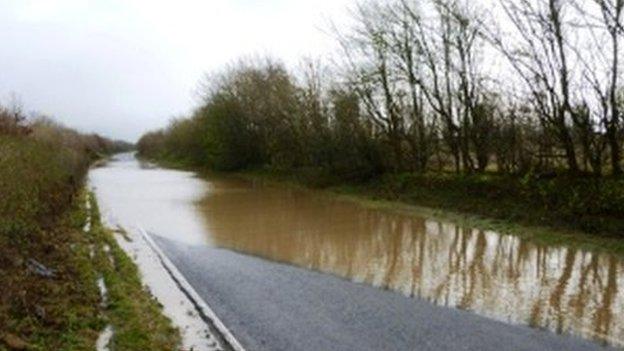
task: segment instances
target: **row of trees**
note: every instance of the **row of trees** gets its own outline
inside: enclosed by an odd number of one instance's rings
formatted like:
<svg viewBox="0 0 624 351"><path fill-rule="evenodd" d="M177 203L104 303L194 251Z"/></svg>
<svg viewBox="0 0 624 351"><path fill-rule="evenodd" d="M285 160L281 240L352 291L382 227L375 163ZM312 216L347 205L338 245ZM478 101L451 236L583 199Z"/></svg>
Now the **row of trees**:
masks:
<svg viewBox="0 0 624 351"><path fill-rule="evenodd" d="M240 62L221 73L209 77L203 86L203 101L190 118L174 120L166 129L146 134L139 143L139 151L149 156L165 156L226 170L266 165L274 168L315 170L349 178L369 177L386 172L422 172L433 170L471 173L493 171L504 173L550 172L564 169L573 173L622 174L622 151L624 135L624 89L621 78L621 40L624 34L624 0L498 0L495 7L484 9L478 2L466 0L393 0L361 2L353 11L354 26L345 33L335 31L343 52L327 66L308 60L304 68L293 75L280 63L270 59ZM487 22L493 15L503 19L499 22Z"/></svg>

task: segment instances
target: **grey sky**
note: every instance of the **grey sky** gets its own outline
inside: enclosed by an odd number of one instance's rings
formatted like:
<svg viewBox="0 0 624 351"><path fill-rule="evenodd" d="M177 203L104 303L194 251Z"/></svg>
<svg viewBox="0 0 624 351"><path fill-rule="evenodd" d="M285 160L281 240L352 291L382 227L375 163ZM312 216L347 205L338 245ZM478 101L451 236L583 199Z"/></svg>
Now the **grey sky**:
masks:
<svg viewBox="0 0 624 351"><path fill-rule="evenodd" d="M193 92L203 73L216 69L239 57L251 54L269 54L283 59L294 66L301 56L318 57L332 51L334 44L331 38L322 32L330 18L340 23L351 0L202 0L159 1L155 0L0 0L0 101L6 101L11 92L18 93L27 109L47 113L63 123L83 131L95 131L111 137L134 140L145 131L163 126L173 116L187 112L194 104Z"/></svg>

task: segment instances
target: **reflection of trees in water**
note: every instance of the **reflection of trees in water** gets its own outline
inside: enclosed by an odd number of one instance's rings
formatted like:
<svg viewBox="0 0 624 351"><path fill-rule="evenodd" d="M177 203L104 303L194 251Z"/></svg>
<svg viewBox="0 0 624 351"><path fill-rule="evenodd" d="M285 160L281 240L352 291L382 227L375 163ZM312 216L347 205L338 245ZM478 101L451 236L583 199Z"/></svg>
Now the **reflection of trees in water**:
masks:
<svg viewBox="0 0 624 351"><path fill-rule="evenodd" d="M568 331L590 337L621 339L624 335L622 315L613 312L623 308L618 286L622 273L622 262L611 256L579 251L571 248L541 246L510 236L376 210L366 209L348 203L319 198L306 193L268 188L260 188L252 191L218 192L209 196L204 203L207 225L217 245L271 259L330 273L427 299L437 304L457 307L511 322L519 322L563 332Z"/></svg>

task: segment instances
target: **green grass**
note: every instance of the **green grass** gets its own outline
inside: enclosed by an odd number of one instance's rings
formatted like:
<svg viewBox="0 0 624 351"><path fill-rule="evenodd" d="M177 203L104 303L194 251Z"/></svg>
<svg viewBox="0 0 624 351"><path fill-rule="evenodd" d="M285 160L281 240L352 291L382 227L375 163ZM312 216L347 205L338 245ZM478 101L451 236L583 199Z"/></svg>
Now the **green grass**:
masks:
<svg viewBox="0 0 624 351"><path fill-rule="evenodd" d="M88 161L69 148L57 147L29 138L0 134L0 349L6 348L5 339L20 339L28 342L33 350L91 350L103 321L97 308L99 297L87 250L88 241L80 229L86 216L75 196ZM56 277L48 278L37 276L28 267L30 259L35 260L56 271Z"/></svg>
<svg viewBox="0 0 624 351"><path fill-rule="evenodd" d="M32 240L27 247L0 248L5 253L10 252L15 261L11 264L3 264L3 275L2 300L0 304L0 333L3 339L10 334L18 337L29 344L31 350L92 350L99 332L105 326L104 316L99 309L99 292L95 283L97 276L96 269L89 256L89 240L81 230L87 214L78 202L74 201L68 210L49 228L40 230L29 238ZM35 259L50 268L56 270L56 278L41 277L30 272L26 266L26 259ZM0 341L0 349L6 349L6 345Z"/></svg>
<svg viewBox="0 0 624 351"><path fill-rule="evenodd" d="M176 350L180 340L179 333L162 313L162 308L143 287L137 267L117 244L111 232L102 226L94 198L90 196L92 225L89 233L84 233L82 229L88 216L85 205L87 194L83 192L55 222L50 228L40 230L27 247L17 248L0 247L1 252L13 258L14 262L2 262L1 276L3 284L0 302L0 350L9 350L8 346L4 339L8 336L15 336L29 345L29 350L41 350L92 351L99 334L108 323L112 324L115 330L113 341L113 350ZM27 258L33 258L56 271L56 278L45 278L32 274L26 267ZM106 309L100 306L100 293L96 283L101 273L109 290L109 305ZM104 245L108 245L115 264L111 264L103 249ZM92 259L89 253L93 247L95 255Z"/></svg>

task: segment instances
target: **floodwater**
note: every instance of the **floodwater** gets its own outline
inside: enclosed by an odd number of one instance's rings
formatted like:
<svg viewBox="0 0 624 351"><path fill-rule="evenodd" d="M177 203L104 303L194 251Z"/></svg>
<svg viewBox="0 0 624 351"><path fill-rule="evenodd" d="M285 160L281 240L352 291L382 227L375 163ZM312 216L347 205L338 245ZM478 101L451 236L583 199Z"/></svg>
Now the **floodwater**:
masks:
<svg viewBox="0 0 624 351"><path fill-rule="evenodd" d="M208 245L200 219L202 215L194 204L199 200L208 188L206 183L193 177L193 173L157 169L145 164L141 164L130 154L122 154L102 167L92 169L89 174L89 182L97 197L102 219L107 226L116 230L116 238L119 245L134 261L140 269L142 280L154 297L162 304L164 313L181 332L183 350L216 351L224 349L210 326L200 318L194 305L162 265L161 259L146 240L143 233L147 230L162 236L173 238L192 244ZM97 351L107 351L109 342L114 336L114 330L109 326L100 334ZM103 281L98 281L98 285L105 289Z"/></svg>
<svg viewBox="0 0 624 351"><path fill-rule="evenodd" d="M125 217L150 221L158 235L191 243L215 246L312 269L424 299L438 305L460 308L510 323L525 324L558 332L571 334L617 346L624 346L624 260L612 255L581 250L569 247L538 245L519 238L414 215L364 207L353 202L313 192L220 177L201 180L188 173L147 167L129 156L108 165L115 189L123 194Z"/></svg>

